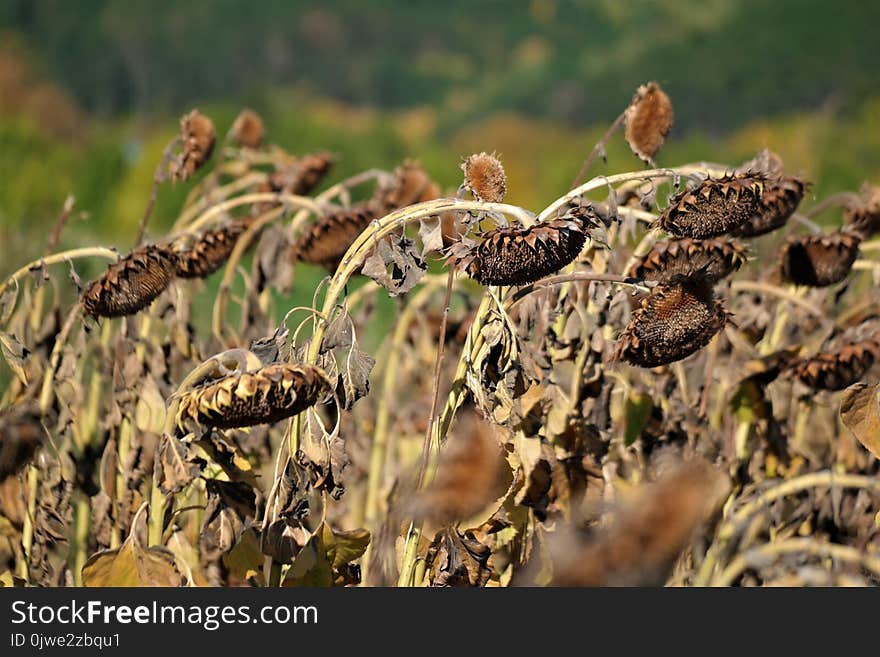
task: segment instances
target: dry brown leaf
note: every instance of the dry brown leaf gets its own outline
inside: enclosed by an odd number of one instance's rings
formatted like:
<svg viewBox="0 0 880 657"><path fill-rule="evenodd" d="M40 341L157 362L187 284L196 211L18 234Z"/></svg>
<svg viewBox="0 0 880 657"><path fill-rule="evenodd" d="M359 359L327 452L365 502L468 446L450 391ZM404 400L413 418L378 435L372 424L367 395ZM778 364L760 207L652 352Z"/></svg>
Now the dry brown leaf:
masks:
<svg viewBox="0 0 880 657"><path fill-rule="evenodd" d="M87 561L82 570L82 581L85 586L94 587L171 587L180 586L184 583L184 579L177 567L173 553L162 547L146 547L138 535L145 529L147 504L143 504L138 512L132 525L131 533L120 548L98 552Z"/></svg>
<svg viewBox="0 0 880 657"><path fill-rule="evenodd" d="M880 386L870 386L864 383L856 383L848 388L844 392L840 408L840 416L843 423L862 444L868 450L876 457L880 459Z"/></svg>

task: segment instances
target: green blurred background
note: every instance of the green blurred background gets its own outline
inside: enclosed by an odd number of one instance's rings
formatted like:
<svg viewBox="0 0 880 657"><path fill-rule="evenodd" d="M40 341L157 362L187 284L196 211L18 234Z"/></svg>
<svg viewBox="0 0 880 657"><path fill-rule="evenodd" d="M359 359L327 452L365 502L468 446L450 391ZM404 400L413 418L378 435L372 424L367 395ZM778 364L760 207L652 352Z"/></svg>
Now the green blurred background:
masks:
<svg viewBox="0 0 880 657"><path fill-rule="evenodd" d="M498 2L388 0L303 3L286 0L180 2L169 0L4 0L0 5L0 277L41 252L47 233L69 192L88 216L72 224L61 241L64 247L101 244L129 247L163 147L176 132L178 116L194 106L211 115L223 135L242 106L249 106L264 116L270 139L296 153L328 148L341 158L331 180L374 166L391 168L405 157L418 158L443 185L458 185L460 156L479 150L498 150L509 172L510 201L536 210L564 192L592 144L629 101L637 84L656 78L675 104L676 126L657 162L668 165L700 159L736 163L768 146L782 155L789 170L815 180L815 197L880 179L880 41L880 2L799 0L560 1ZM169 226L190 184L162 186L151 229L154 234ZM609 148L608 171L640 167L618 135Z"/></svg>

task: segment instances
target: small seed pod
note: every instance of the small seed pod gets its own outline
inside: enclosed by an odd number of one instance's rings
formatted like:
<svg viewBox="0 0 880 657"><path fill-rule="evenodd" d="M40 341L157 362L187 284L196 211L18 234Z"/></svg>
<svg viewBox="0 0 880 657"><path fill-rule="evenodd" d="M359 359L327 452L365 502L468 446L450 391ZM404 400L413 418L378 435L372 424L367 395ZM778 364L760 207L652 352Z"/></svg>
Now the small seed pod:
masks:
<svg viewBox="0 0 880 657"><path fill-rule="evenodd" d="M480 201L501 203L506 195L506 175L502 165L495 155L482 152L470 156L462 163L461 168L464 173L464 187L473 194L474 198Z"/></svg>
<svg viewBox="0 0 880 657"><path fill-rule="evenodd" d="M784 246L781 253L779 268L782 279L789 283L814 287L824 287L840 282L848 275L857 257L861 239L858 235L840 232L821 235L810 235L792 238Z"/></svg>
<svg viewBox="0 0 880 657"><path fill-rule="evenodd" d="M177 259L176 275L182 278L205 278L215 272L226 263L240 237L251 221L245 220L236 220L218 229L205 232L187 248L176 251Z"/></svg>
<svg viewBox="0 0 880 657"><path fill-rule="evenodd" d="M631 268L629 275L633 277L666 284L676 275L690 276L701 270L704 277L709 283L714 284L739 270L746 260L746 248L738 242L719 238L704 240L694 240L687 238L658 242L649 253Z"/></svg>
<svg viewBox="0 0 880 657"><path fill-rule="evenodd" d="M293 259L313 264L321 265L330 271L335 271L344 255L360 233L374 220L381 216L379 205L371 201L355 205L350 208L331 213L320 218L309 230L299 237L293 247Z"/></svg>
<svg viewBox="0 0 880 657"><path fill-rule="evenodd" d="M873 186L866 183L861 187L860 200L849 204L844 209L844 220L851 230L863 238L867 239L880 232L880 187Z"/></svg>
<svg viewBox="0 0 880 657"><path fill-rule="evenodd" d="M721 301L715 298L711 285L700 275L693 277L675 276L668 285L657 287L641 301L641 305L633 314L631 321L621 335L614 358L642 367L656 367L684 359L708 344L726 323L728 315Z"/></svg>
<svg viewBox="0 0 880 657"><path fill-rule="evenodd" d="M808 185L806 181L796 177L782 177L777 179L767 181L756 213L746 222L732 231L733 235L744 237L754 237L766 234L784 226L795 211L802 200Z"/></svg>
<svg viewBox="0 0 880 657"><path fill-rule="evenodd" d="M820 353L813 357L795 361L789 368L790 373L806 385L814 389L834 391L841 390L861 380L872 366L880 353L880 346L877 342L869 340L864 342L846 344L834 350Z"/></svg>
<svg viewBox="0 0 880 657"><path fill-rule="evenodd" d="M116 317L134 314L147 306L167 288L176 273L177 257L173 251L162 246L152 245L139 248L109 266L104 275L89 284L83 294L82 301L85 312L95 317Z"/></svg>
<svg viewBox="0 0 880 657"><path fill-rule="evenodd" d="M215 144L216 134L213 122L207 117L196 110L193 110L182 118L180 124L180 134L183 144L182 153L176 161L172 162L171 169L171 175L174 180L185 181L191 177L211 156Z"/></svg>
<svg viewBox="0 0 880 657"><path fill-rule="evenodd" d="M243 109L238 116L233 124L232 129L233 136L236 142L239 146L253 149L257 149L262 145L265 134L264 125L260 116L255 112L249 109Z"/></svg>
<svg viewBox="0 0 880 657"><path fill-rule="evenodd" d="M324 371L312 366L277 363L249 372L236 372L184 392L180 397L175 421L180 431L185 433L190 420L200 426L228 429L271 423L293 416L318 403L322 397L333 389Z"/></svg>
<svg viewBox="0 0 880 657"><path fill-rule="evenodd" d="M639 87L625 113L625 137L634 154L647 163L651 163L663 145L666 137L673 127L674 117L672 105L668 96L656 82L650 82Z"/></svg>
<svg viewBox="0 0 880 657"><path fill-rule="evenodd" d="M590 206L579 206L570 210L560 218L536 224L531 227L512 226L496 229L484 235L484 240L474 247L465 249L461 255L453 254L458 268L483 285L524 285L538 280L564 267L577 258L586 242L588 227L597 225L598 220Z"/></svg>
<svg viewBox="0 0 880 657"><path fill-rule="evenodd" d="M659 220L662 229L676 236L701 239L723 235L732 231L749 221L758 210L764 186L764 177L756 174L738 174L733 176L727 175L717 179L705 179L695 189L685 191L673 198L670 204L664 211Z"/></svg>

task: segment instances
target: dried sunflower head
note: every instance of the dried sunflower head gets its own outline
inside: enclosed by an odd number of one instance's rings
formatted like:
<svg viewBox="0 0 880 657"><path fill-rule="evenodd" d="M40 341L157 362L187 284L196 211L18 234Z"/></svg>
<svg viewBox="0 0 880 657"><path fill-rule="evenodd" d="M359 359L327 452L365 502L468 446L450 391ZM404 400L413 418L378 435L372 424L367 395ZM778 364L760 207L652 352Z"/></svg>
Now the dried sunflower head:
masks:
<svg viewBox="0 0 880 657"><path fill-rule="evenodd" d="M633 266L629 272L630 276L664 284L669 282L676 275L690 276L702 270L704 277L711 283L716 283L740 269L746 260L746 248L738 242L721 238L698 240L683 238L657 243L648 254Z"/></svg>
<svg viewBox="0 0 880 657"><path fill-rule="evenodd" d="M427 174L418 162L407 161L401 166L397 167L393 180L387 188L378 188L374 197L376 201L389 210L401 208L415 203L439 198L440 190L430 179Z"/></svg>
<svg viewBox="0 0 880 657"><path fill-rule="evenodd" d="M483 152L469 156L465 159L461 166L464 176L464 188L471 192L478 201L501 203L506 195L506 176L503 166L495 154L489 154Z"/></svg>
<svg viewBox="0 0 880 657"><path fill-rule="evenodd" d="M660 226L666 231L676 236L701 239L723 235L732 231L749 221L758 210L765 184L765 178L759 174L737 174L723 176L716 179L708 178L691 190L687 190L674 197L659 219Z"/></svg>
<svg viewBox="0 0 880 657"><path fill-rule="evenodd" d="M841 231L823 235L810 235L791 238L783 247L780 256L779 270L782 278L789 283L814 287L823 287L840 282L848 275L857 257L861 238L857 235Z"/></svg>
<svg viewBox="0 0 880 657"><path fill-rule="evenodd" d="M166 289L175 275L177 264L177 257L174 252L164 246L151 245L139 248L109 266L105 273L87 286L82 298L82 302L85 312L95 317L115 317L133 314L147 306Z"/></svg>
<svg viewBox="0 0 880 657"><path fill-rule="evenodd" d="M177 260L176 275L182 278L205 278L218 270L228 259L241 235L250 223L249 219L233 221L220 228L208 231L186 246L179 244L180 248L176 250Z"/></svg>
<svg viewBox="0 0 880 657"><path fill-rule="evenodd" d="M812 357L794 361L788 368L789 373L806 385L814 389L834 391L841 390L861 380L872 366L880 353L880 346L876 341L867 340L862 342L845 344L835 349L821 352Z"/></svg>
<svg viewBox="0 0 880 657"><path fill-rule="evenodd" d="M744 237L756 237L773 231L784 226L795 211L802 200L809 183L797 177L786 176L767 180L757 211L748 221L732 231L733 235Z"/></svg>
<svg viewBox="0 0 880 657"><path fill-rule="evenodd" d="M309 263L320 265L331 271L335 271L349 247L353 244L358 235L374 220L380 217L380 206L376 203L371 201L354 205L350 208L337 211L323 216L295 241L293 248L293 259Z"/></svg>
<svg viewBox="0 0 880 657"><path fill-rule="evenodd" d="M262 145L265 134L264 125L260 116L255 112L246 108L241 111L233 124L232 129L233 136L237 144L242 147L257 149Z"/></svg>
<svg viewBox="0 0 880 657"><path fill-rule="evenodd" d="M639 87L625 113L625 137L634 154L647 163L651 163L663 144L666 137L673 127L674 115L670 99L657 83L653 81Z"/></svg>
<svg viewBox="0 0 880 657"><path fill-rule="evenodd" d="M306 155L290 164L283 166L269 176L268 183L271 191L297 195L304 195L309 193L315 188L331 169L335 161L334 155L322 152Z"/></svg>
<svg viewBox="0 0 880 657"><path fill-rule="evenodd" d="M880 231L880 187L864 183L860 191L860 200L848 204L844 209L844 220L851 230L866 240Z"/></svg>
<svg viewBox="0 0 880 657"><path fill-rule="evenodd" d="M701 275L690 277L675 275L668 284L656 288L644 299L620 337L614 358L642 367L656 367L684 359L705 346L719 332L726 322L728 315L721 301L715 298L711 284Z"/></svg>
<svg viewBox="0 0 880 657"><path fill-rule="evenodd" d="M496 229L485 234L482 241L474 247L460 241L450 252L458 268L483 285L521 285L536 281L562 268L577 258L587 240L589 228L597 226L599 221L591 207L579 206L569 210L566 214L557 219L538 223L530 227L512 226Z"/></svg>
<svg viewBox="0 0 880 657"><path fill-rule="evenodd" d="M312 366L275 363L250 372L236 372L203 384L185 392L180 396L175 421L180 432L187 433L190 422L200 426L225 429L251 426L275 422L296 415L317 403L332 390L331 383L323 370Z"/></svg>
<svg viewBox="0 0 880 657"><path fill-rule="evenodd" d="M180 135L183 145L181 154L171 165L171 175L174 180L186 181L210 158L215 144L216 134L213 122L197 110L193 110L180 119Z"/></svg>

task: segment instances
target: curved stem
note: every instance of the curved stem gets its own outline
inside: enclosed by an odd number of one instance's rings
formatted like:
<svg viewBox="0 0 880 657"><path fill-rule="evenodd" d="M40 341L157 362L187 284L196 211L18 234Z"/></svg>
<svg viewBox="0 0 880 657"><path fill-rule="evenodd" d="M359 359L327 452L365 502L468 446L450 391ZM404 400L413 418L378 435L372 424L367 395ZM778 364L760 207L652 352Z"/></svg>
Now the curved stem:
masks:
<svg viewBox="0 0 880 657"><path fill-rule="evenodd" d="M374 244L387 235L408 224L418 220L451 211L472 210L501 213L517 217L522 222L532 222L532 217L526 210L512 205L452 199L440 199L417 204L395 211L376 221L363 231L348 249L330 283L324 301L322 311L329 316L331 311L338 303L350 278L359 270ZM315 364L320 351L322 338L327 324L321 321L316 328L306 360L310 364Z"/></svg>
<svg viewBox="0 0 880 657"><path fill-rule="evenodd" d="M608 282L633 287L642 292L650 292L651 285L643 280L618 274L602 274L591 272L575 272L567 274L562 274L545 278L536 282L520 288L505 300L504 306L507 311L526 296L541 289L573 281L585 281Z"/></svg>
<svg viewBox="0 0 880 657"><path fill-rule="evenodd" d="M754 499L733 512L720 526L716 534L716 538L709 549L694 582L698 586L705 586L709 584L720 558L730 541L732 541L753 515L780 498L809 489L822 486L834 486L842 488L856 488L880 493L880 478L851 474L841 474L830 471L823 471L806 474L783 482L763 492Z"/></svg>
<svg viewBox="0 0 880 657"><path fill-rule="evenodd" d="M703 177L707 173L704 169L693 167L679 167L675 168L651 169L638 172L630 172L607 176L600 176L592 179L567 193L553 202L538 215L537 222L545 221L562 207L577 200L589 192L606 187L630 181L645 181L653 179L671 178L676 176L695 177Z"/></svg>
<svg viewBox="0 0 880 657"><path fill-rule="evenodd" d="M212 319L212 329L214 334L218 339L222 339L222 322L225 315L229 292L235 275L237 264L244 253L250 246L255 237L264 226L284 214L285 209L282 205L269 211L248 225L247 229L237 240L224 268L224 274L213 306Z"/></svg>
<svg viewBox="0 0 880 657"><path fill-rule="evenodd" d="M827 197L802 213L805 217L810 218L814 217L828 209L845 205L849 203L857 203L861 201L861 196L855 192L840 192Z"/></svg>
<svg viewBox="0 0 880 657"><path fill-rule="evenodd" d="M793 538L765 544L749 550L737 556L717 577L712 580L711 585L721 587L729 586L744 572L750 568L771 565L776 558L791 554L804 554L816 557L829 558L862 566L876 575L880 575L880 558L869 554L847 545L823 543L811 538Z"/></svg>
<svg viewBox="0 0 880 657"><path fill-rule="evenodd" d="M731 284L731 292L755 292L769 294L777 297L798 306L819 318L825 319L827 314L807 301L786 289L775 286L771 284L758 281L734 281Z"/></svg>
<svg viewBox="0 0 880 657"><path fill-rule="evenodd" d="M594 146L569 188L575 188L581 183L589 168L595 160L599 153L604 151L605 147L610 140L614 133L624 121L626 114L626 109L614 121L600 140Z"/></svg>
<svg viewBox="0 0 880 657"><path fill-rule="evenodd" d="M71 260L88 257L103 257L113 261L118 260L119 256L118 251L103 247L87 247L69 250L42 257L23 266L17 270L0 285L0 295L2 295L10 284L19 280L28 273L31 268L43 265L52 265Z"/></svg>
<svg viewBox="0 0 880 657"><path fill-rule="evenodd" d="M252 193L231 199L210 208L203 213L188 226L185 232L194 233L217 217L237 207L261 202L282 203L298 208L306 209L317 215L322 214L322 208L314 199L307 197L281 193Z"/></svg>
<svg viewBox="0 0 880 657"><path fill-rule="evenodd" d="M238 192L266 180L267 176L264 172L252 172L227 184L208 191L195 202L183 211L173 225L171 233L175 233L181 230L199 213L204 211L214 202L221 202Z"/></svg>

